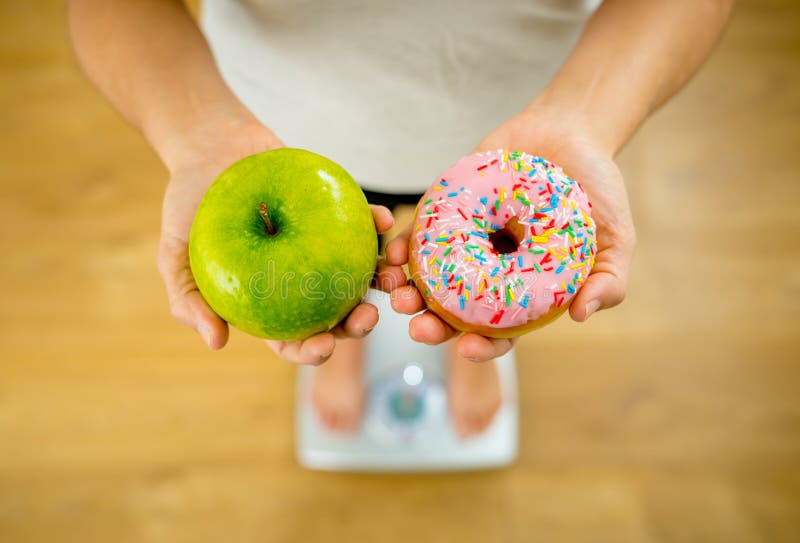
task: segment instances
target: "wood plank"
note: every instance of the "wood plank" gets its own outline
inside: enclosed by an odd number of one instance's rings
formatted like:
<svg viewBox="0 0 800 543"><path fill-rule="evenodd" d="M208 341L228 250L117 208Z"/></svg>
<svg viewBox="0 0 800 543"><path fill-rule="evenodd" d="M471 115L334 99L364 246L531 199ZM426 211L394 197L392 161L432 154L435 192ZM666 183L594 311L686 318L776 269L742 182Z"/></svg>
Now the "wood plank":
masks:
<svg viewBox="0 0 800 543"><path fill-rule="evenodd" d="M650 121L619 158L629 184L640 241L627 302L581 326L565 319L522 340L519 348L522 409L521 457L513 468L492 472L414 476L322 474L299 469L292 456L293 368L277 360L260 342L236 332L223 352L208 353L193 334L170 320L154 260L165 171L143 142L85 82L70 53L61 1L0 3L0 173L0 541L310 541L326 539L361 541L481 541L748 542L800 540L800 241L800 186L797 182L800 100L800 4L790 0L762 2L740 1L731 27L716 55L689 87Z"/></svg>

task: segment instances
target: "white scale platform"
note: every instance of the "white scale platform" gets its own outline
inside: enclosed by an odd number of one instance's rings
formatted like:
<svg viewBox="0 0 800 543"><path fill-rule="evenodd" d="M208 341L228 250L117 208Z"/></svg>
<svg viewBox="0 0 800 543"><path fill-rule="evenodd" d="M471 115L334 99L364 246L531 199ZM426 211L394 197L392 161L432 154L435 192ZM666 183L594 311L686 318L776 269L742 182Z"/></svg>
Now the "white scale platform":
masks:
<svg viewBox="0 0 800 543"><path fill-rule="evenodd" d="M501 467L512 463L517 456L518 412L516 376L513 351L497 360L503 403L489 428L480 435L465 439L458 437L451 423L446 400L444 347L433 347L414 342L408 335L408 323L411 317L397 313L391 308L388 294L371 290L365 300L379 307L380 321L367 340L365 369L367 388L366 409L360 429L355 434L341 434L327 430L321 424L310 402L310 387L315 367L300 367L297 375L296 418L296 451L299 463L309 469L352 471L403 471L412 472L481 469Z"/></svg>

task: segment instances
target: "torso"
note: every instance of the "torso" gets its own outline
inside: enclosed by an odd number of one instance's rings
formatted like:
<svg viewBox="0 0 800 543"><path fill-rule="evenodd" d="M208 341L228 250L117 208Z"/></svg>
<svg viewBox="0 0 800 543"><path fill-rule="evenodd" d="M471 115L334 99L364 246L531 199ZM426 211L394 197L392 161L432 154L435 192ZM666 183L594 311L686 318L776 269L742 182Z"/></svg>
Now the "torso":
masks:
<svg viewBox="0 0 800 543"><path fill-rule="evenodd" d="M381 192L410 193L424 191L444 169L472 150L482 137L519 110L540 91L572 48L582 27L597 2L590 0L505 0L490 2L444 0L374 1L357 0L205 0L202 24L224 78L243 102L288 145L310 149L342 164L364 187Z"/></svg>

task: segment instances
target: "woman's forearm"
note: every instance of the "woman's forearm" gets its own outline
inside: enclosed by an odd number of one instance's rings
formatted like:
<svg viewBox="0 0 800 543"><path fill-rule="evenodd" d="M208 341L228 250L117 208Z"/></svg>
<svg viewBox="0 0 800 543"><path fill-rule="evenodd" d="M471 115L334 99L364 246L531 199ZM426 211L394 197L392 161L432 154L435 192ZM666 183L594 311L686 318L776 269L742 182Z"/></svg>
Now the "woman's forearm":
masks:
<svg viewBox="0 0 800 543"><path fill-rule="evenodd" d="M255 123L255 119L233 94L221 78L205 39L180 0L150 0L133 2L125 0L71 0L69 4L69 23L75 49L88 76L122 115L141 131L168 167L193 153L194 139L203 140L216 123L237 124Z"/></svg>
<svg viewBox="0 0 800 543"><path fill-rule="evenodd" d="M552 107L565 111L571 121L582 125L608 153L614 154L624 145L642 121L682 87L699 68L719 38L731 12L733 0L606 0L589 21L576 47L542 94L533 101L530 107Z"/></svg>

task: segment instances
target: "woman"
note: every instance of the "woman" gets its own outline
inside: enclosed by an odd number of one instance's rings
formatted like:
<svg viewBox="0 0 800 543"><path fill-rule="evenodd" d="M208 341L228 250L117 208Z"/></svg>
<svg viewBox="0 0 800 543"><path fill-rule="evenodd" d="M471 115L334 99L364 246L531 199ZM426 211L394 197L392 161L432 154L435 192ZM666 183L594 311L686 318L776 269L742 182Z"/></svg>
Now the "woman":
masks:
<svg viewBox="0 0 800 543"><path fill-rule="evenodd" d="M612 159L644 119L685 84L709 53L727 21L732 0L607 0L599 6L578 0L427 1L207 0L204 7L204 37L180 1L71 0L70 21L75 47L86 72L114 106L143 133L171 173L164 201L158 262L175 319L196 330L212 350L222 348L228 339L227 324L206 305L191 276L186 243L196 208L208 186L226 166L248 154L289 144L327 155L351 172L374 204L413 203L440 171L469 151L502 148L533 152L559 164L583 184L594 204L599 250L594 270L570 307L572 319L583 322L596 311L618 305L624 296L635 237L623 179ZM323 420L331 429L352 430L358 424L363 402L361 340L377 322L376 308L362 303L334 330L297 342L267 342L283 358L294 363L325 364L317 373L313 398ZM514 342L466 334L451 342L448 385L451 411L457 430L466 437L489 425L500 401L496 370L491 360L510 349ZM401 267L407 259L407 230L386 246L386 256L378 266L378 284L392 293L394 309L411 314L424 309L421 295L406 283ZM435 345L456 336L455 331L427 311L414 318L409 331L414 339ZM393 222L386 207L372 206L378 232L385 232Z"/></svg>

